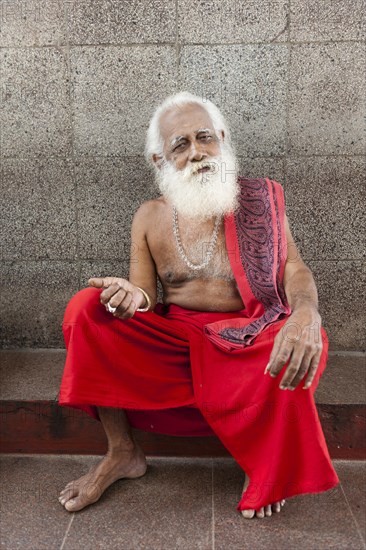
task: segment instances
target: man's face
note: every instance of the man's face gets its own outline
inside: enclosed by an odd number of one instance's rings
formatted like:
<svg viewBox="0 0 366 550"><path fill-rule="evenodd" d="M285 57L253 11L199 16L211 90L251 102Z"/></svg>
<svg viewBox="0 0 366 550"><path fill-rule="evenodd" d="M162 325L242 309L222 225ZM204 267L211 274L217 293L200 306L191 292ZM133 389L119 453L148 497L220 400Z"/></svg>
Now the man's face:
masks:
<svg viewBox="0 0 366 550"><path fill-rule="evenodd" d="M164 142L163 157L153 156L154 160L159 168L156 173L158 186L164 197L174 205L178 212L188 217L204 219L219 215L223 215L235 208L238 190L236 164L236 159L230 147L226 146L224 142L224 131L215 132L210 116L202 106L197 104L188 104L177 108L172 108L164 113L160 121L160 131Z"/></svg>
<svg viewBox="0 0 366 550"><path fill-rule="evenodd" d="M216 157L220 154L220 143L212 124L211 120L206 110L198 104L186 104L179 108L172 109L164 113L160 123L161 134L164 141L164 153L165 159L173 164L177 170L182 170L189 164Z"/></svg>

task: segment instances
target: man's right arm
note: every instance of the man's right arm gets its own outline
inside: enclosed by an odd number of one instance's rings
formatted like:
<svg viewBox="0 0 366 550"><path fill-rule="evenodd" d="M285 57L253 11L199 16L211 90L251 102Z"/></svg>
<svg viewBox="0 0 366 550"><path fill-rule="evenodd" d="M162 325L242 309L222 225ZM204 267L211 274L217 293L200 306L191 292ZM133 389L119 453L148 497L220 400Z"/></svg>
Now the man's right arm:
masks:
<svg viewBox="0 0 366 550"><path fill-rule="evenodd" d="M151 219L153 207L153 201L145 201L138 209L135 213L132 221L131 230L131 244L130 257L129 282L145 290L151 299L150 311L155 307L157 300L157 273L155 263L151 255L146 236L148 224Z"/></svg>

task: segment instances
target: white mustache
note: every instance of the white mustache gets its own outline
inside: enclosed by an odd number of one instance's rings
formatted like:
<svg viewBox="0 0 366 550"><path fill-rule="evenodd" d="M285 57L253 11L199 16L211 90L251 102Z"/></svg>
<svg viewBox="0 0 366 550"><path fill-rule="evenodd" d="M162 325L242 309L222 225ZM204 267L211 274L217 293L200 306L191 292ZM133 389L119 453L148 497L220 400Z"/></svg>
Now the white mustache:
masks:
<svg viewBox="0 0 366 550"><path fill-rule="evenodd" d="M209 161L205 160L201 161L195 162L186 167L183 171L183 178L188 179L194 176L199 176L199 170L204 168L208 168L208 171L204 174L213 174L217 173L219 169L218 160L213 160Z"/></svg>

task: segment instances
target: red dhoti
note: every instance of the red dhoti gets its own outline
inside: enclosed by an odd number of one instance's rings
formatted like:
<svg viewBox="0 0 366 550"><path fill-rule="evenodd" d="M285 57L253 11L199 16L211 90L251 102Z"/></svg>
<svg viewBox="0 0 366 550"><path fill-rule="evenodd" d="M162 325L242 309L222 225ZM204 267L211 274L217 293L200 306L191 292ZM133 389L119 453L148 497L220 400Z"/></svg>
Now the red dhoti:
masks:
<svg viewBox="0 0 366 550"><path fill-rule="evenodd" d="M251 508L258 510L263 506L298 494L323 492L338 484L339 480L331 462L315 405L313 394L326 365L328 346L327 334L322 328L323 352L316 376L310 389L303 391L301 382L294 391L278 389L286 366L276 379L264 373L273 345L274 338L287 319L282 319L268 326L257 336L253 345L228 351L215 345L205 334L204 325L218 321L233 318L249 319L245 310L230 312L203 312L186 309L174 304L166 307L158 303L154 310L146 313L136 312L131 319L123 320L113 317L100 302L99 297L102 290L91 287L77 292L68 303L64 317L63 327L67 356L58 403L82 409L95 418L99 418L96 406L124 408L132 427L154 432L184 436L217 435L230 453L250 478L250 483L237 506L238 510Z"/></svg>

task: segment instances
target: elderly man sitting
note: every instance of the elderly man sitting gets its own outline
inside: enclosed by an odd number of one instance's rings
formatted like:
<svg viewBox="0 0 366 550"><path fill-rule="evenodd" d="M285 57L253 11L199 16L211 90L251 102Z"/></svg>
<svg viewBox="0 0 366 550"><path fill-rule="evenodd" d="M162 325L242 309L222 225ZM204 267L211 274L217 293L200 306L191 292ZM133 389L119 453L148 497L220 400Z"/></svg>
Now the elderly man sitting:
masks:
<svg viewBox="0 0 366 550"><path fill-rule="evenodd" d="M147 134L146 157L154 165L161 197L143 203L134 214L131 231L132 246L129 278L108 277L88 279L90 286L75 293L66 307L63 326L67 355L59 400L60 404L82 409L101 422L108 438L108 452L98 465L81 478L66 485L58 498L67 511L75 512L97 501L106 488L118 479L143 477L147 469L144 453L135 440L130 426L160 433L195 436L216 434L246 474L242 497L236 508L247 518L268 516L281 510L285 498L300 494L326 491L338 484L339 480L330 460L314 401L314 391L326 366L328 343L317 308L317 293L312 274L300 257L292 238L285 213L283 190L278 182L265 178L249 179L238 176L236 160L226 122L216 105L185 92L166 99L153 115ZM163 303L157 302L157 276L163 286Z"/></svg>

